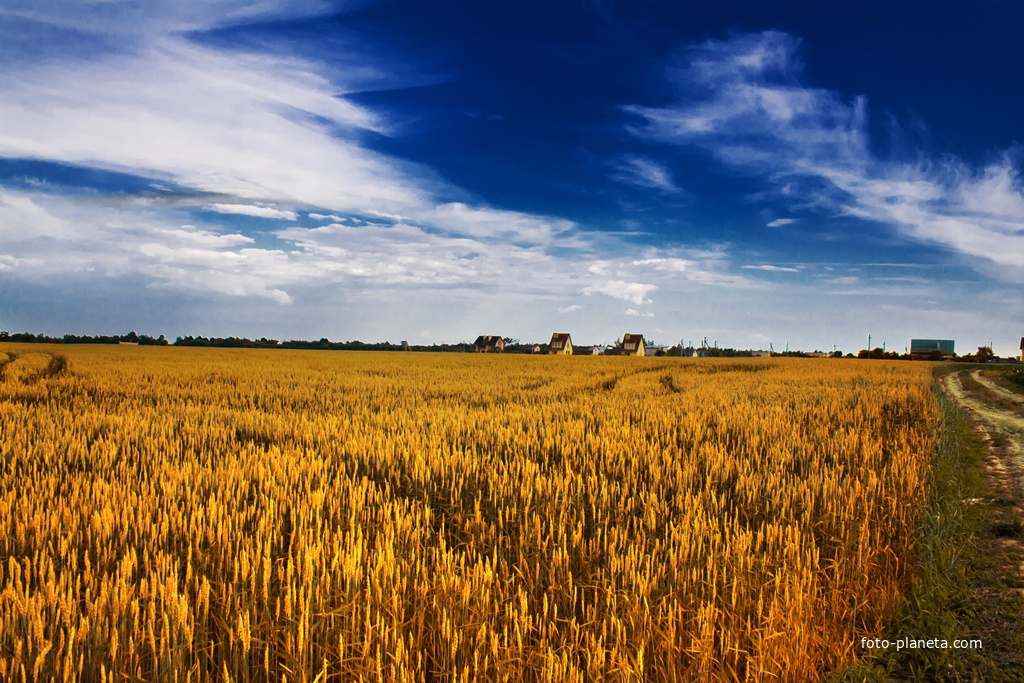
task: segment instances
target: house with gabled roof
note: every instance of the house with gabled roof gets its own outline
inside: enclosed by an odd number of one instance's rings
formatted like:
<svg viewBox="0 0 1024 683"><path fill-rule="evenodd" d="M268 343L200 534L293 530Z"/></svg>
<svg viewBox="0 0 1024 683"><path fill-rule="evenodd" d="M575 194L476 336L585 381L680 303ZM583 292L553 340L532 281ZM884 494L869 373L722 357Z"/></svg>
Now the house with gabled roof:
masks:
<svg viewBox="0 0 1024 683"><path fill-rule="evenodd" d="M642 334L627 334L623 336L621 346L620 344L621 355L631 356L635 355L640 356L645 356L645 348L644 339Z"/></svg>
<svg viewBox="0 0 1024 683"><path fill-rule="evenodd" d="M549 345L549 354L556 355L573 355L573 348L570 333L553 333Z"/></svg>
<svg viewBox="0 0 1024 683"><path fill-rule="evenodd" d="M505 343L502 337L497 335L480 335L474 343L475 351L478 353L500 352L504 350Z"/></svg>

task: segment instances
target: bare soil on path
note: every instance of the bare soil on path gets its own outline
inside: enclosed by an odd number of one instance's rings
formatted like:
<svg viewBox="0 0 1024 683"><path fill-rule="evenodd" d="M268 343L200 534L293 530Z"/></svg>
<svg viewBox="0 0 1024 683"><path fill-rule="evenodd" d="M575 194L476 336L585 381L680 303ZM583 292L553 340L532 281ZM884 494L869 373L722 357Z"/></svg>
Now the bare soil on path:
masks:
<svg viewBox="0 0 1024 683"><path fill-rule="evenodd" d="M975 615L970 621L975 636L984 640L984 656L995 665L994 671L983 680L1024 681L1024 537L1024 396L1004 388L983 375L977 368L951 372L940 380L947 395L964 410L985 447L983 466L990 497L968 501L978 510L980 520L969 545L974 555L968 561L972 578L970 588Z"/></svg>
<svg viewBox="0 0 1024 683"><path fill-rule="evenodd" d="M1024 398L997 385L975 370L968 375L971 379L993 395L985 396L965 389L959 373L947 375L944 384L947 393L962 407L967 409L979 424L985 438L995 447L1003 447L1009 457L998 458L992 453L988 463L995 472L1015 480L1019 492L1024 484L1024 417L998 404L1006 401L1024 405ZM998 402L992 398L1003 399Z"/></svg>
<svg viewBox="0 0 1024 683"><path fill-rule="evenodd" d="M1024 406L1024 396L1011 391L1000 386L983 375L976 369L971 375L973 379L992 392L996 395L1013 404Z"/></svg>

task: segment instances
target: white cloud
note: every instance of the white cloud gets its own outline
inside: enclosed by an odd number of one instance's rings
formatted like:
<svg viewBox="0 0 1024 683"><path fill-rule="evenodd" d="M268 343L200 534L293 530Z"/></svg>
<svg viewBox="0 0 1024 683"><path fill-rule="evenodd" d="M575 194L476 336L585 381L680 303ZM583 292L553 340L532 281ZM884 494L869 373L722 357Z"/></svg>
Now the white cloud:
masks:
<svg viewBox="0 0 1024 683"><path fill-rule="evenodd" d="M290 266L287 252L263 249L224 250L209 247L173 246L159 243L147 242L137 246L138 254L146 258L138 262L140 272L153 277L159 286L172 286L177 289L199 289L237 297L252 296L267 298L280 304L290 304L294 299L282 288L274 286L274 279L264 277L268 273L289 273L288 279L294 279L295 269Z"/></svg>
<svg viewBox="0 0 1024 683"><path fill-rule="evenodd" d="M0 245L22 242L37 238L66 239L74 235L76 231L72 225L54 217L30 195L5 191L0 188Z"/></svg>
<svg viewBox="0 0 1024 683"><path fill-rule="evenodd" d="M209 206L212 211L227 214L231 214L294 221L298 218L294 211L277 209L268 206L241 204L230 204L216 203Z"/></svg>
<svg viewBox="0 0 1024 683"><path fill-rule="evenodd" d="M854 296L881 301L891 300L898 297L908 297L933 306L937 305L937 299L929 299L929 297L941 296L941 288L937 286L864 286L866 287L848 288L828 290L826 294L840 296Z"/></svg>
<svg viewBox="0 0 1024 683"><path fill-rule="evenodd" d="M714 250L677 250L682 256L674 256L670 250L662 250L666 255L651 255L646 258L632 261L632 265L647 271L654 271L669 274L673 277L697 284L740 288L755 286L754 282L742 276L729 273L730 264L725 252L719 248Z"/></svg>
<svg viewBox="0 0 1024 683"><path fill-rule="evenodd" d="M638 317L654 317L654 313L647 311L638 311L640 310L630 308L625 311L626 315Z"/></svg>
<svg viewBox="0 0 1024 683"><path fill-rule="evenodd" d="M838 93L800 85L799 41L783 33L769 31L705 43L691 50L669 76L679 90L679 102L665 107L626 107L644 122L630 130L643 138L704 148L726 165L770 178L787 198L831 211L884 224L917 241L942 246L971 259L980 270L991 270L1006 281L1024 282L1024 233L1019 229L1024 215L1024 194L1019 171L1009 156L978 170L952 159L934 163L909 164L875 157L868 146L866 103L864 97L845 102Z"/></svg>
<svg viewBox="0 0 1024 683"><path fill-rule="evenodd" d="M801 272L802 268L798 267L779 266L768 264L762 264L760 265L745 265L741 266L742 269L763 271L768 272L783 272L796 273Z"/></svg>
<svg viewBox="0 0 1024 683"><path fill-rule="evenodd" d="M780 227L794 223L796 219L784 218L780 218L771 221L767 223L767 227L775 228Z"/></svg>
<svg viewBox="0 0 1024 683"><path fill-rule="evenodd" d="M102 0L68 3L61 0L7 0L0 10L0 15L12 19L24 19L82 32L112 35L119 39L144 41L152 36L203 30L240 23L317 15L331 11L332 5L322 0L219 0L212 2L205 0L178 0L172 3L134 2L130 0Z"/></svg>
<svg viewBox="0 0 1024 683"><path fill-rule="evenodd" d="M515 243L538 244L549 245L558 237L560 246L572 246L577 242L568 239L568 234L575 226L569 221L483 207L474 207L458 202L441 204L428 212L424 212L418 219L457 234L479 238L498 239Z"/></svg>
<svg viewBox="0 0 1024 683"><path fill-rule="evenodd" d="M239 234L219 234L206 230L199 229L190 225L184 225L177 229L154 229L151 234L163 236L168 241L176 242L183 245L206 248L229 248L253 244L253 238Z"/></svg>
<svg viewBox="0 0 1024 683"><path fill-rule="evenodd" d="M637 156L628 156L616 161L615 166L616 170L615 177L619 181L645 188L654 189L671 193L679 191L668 170L662 165L648 158Z"/></svg>
<svg viewBox="0 0 1024 683"><path fill-rule="evenodd" d="M269 300L283 305L300 301L312 291L331 288L349 292L409 288L440 293L445 298L458 291L476 297L517 295L532 300L570 292L607 297L637 305L651 303L651 294L660 288L689 283L734 286L743 278L727 274L728 254L722 247L685 252L687 256L654 256L662 251L648 250L639 258L624 257L592 261L562 253L552 254L545 246L492 238L484 227L477 236L404 223L352 225L338 222L318 227L287 226L262 235L262 239L200 223L172 222L163 209L132 210L38 193L2 192L0 200L0 239L9 257L2 263L5 273L31 280L61 274L89 272L104 278L144 277L153 287ZM537 217L525 219L509 233L521 239L532 235L542 242L561 226ZM459 209L456 215L479 226L506 213ZM631 248L613 236L597 237L603 250L628 254ZM579 303L558 308L563 315L584 309ZM595 304L595 315L610 314L607 308ZM45 269L32 265L45 258Z"/></svg>
<svg viewBox="0 0 1024 683"><path fill-rule="evenodd" d="M44 261L40 258L18 258L10 255L0 254L0 271L17 271L38 269L44 266Z"/></svg>
<svg viewBox="0 0 1024 683"><path fill-rule="evenodd" d="M584 294L588 296L595 294L603 294L610 297L638 304L651 303L651 300L647 298L648 294L658 289L658 285L615 280L586 286L583 290Z"/></svg>
<svg viewBox="0 0 1024 683"><path fill-rule="evenodd" d="M402 210L428 207L428 198L408 166L362 148L354 137L361 130L383 131L383 125L376 115L344 98L346 86L319 76L315 65L298 59L251 52L232 52L201 47L180 37L164 37L142 47L132 47L89 60L49 61L0 72L0 120L0 155L41 159L146 175L199 191L233 195L250 203L303 204L355 211L387 206Z"/></svg>

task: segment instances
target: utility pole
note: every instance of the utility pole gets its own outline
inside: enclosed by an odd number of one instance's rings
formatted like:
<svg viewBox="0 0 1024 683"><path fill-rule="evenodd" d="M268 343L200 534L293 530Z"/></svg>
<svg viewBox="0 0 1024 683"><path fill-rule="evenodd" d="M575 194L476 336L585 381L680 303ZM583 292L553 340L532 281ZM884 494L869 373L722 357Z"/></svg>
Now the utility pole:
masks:
<svg viewBox="0 0 1024 683"><path fill-rule="evenodd" d="M868 337L868 341L867 348L870 352L871 349L871 341L872 337L870 333L869 333Z"/></svg>

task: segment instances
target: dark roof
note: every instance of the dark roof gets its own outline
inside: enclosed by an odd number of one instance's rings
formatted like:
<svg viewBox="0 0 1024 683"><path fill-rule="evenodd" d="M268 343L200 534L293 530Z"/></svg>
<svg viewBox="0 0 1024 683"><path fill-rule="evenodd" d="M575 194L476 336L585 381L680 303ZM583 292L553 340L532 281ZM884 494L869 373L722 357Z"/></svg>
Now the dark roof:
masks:
<svg viewBox="0 0 1024 683"><path fill-rule="evenodd" d="M565 343L570 341L570 333L559 333L557 332L552 335L550 342L550 347L560 348L564 347Z"/></svg>
<svg viewBox="0 0 1024 683"><path fill-rule="evenodd" d="M1020 348L1023 349L1024 349L1024 337L1021 338Z"/></svg>
<svg viewBox="0 0 1024 683"><path fill-rule="evenodd" d="M480 335L474 343L477 348L495 346L498 342L502 341L502 337L497 335Z"/></svg>
<svg viewBox="0 0 1024 683"><path fill-rule="evenodd" d="M642 334L625 334L622 339L622 344L633 343L640 345L642 345L644 340Z"/></svg>

